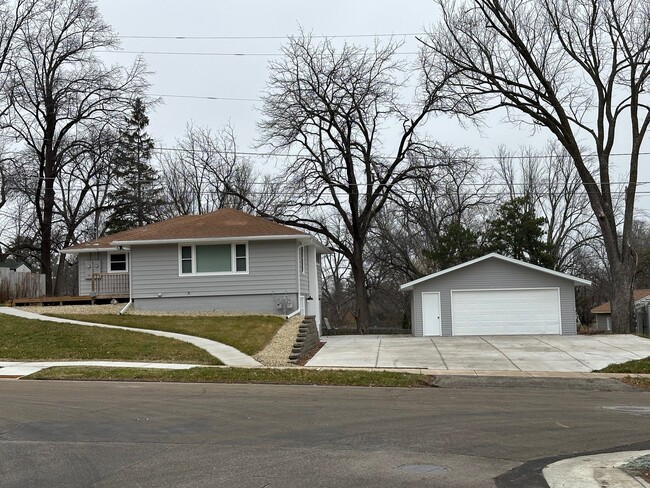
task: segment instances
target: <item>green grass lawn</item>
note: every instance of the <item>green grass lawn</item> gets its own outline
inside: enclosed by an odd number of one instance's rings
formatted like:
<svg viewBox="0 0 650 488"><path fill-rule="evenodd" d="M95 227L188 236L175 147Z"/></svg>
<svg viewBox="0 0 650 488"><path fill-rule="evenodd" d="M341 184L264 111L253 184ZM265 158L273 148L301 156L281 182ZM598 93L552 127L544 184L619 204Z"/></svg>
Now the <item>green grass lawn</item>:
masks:
<svg viewBox="0 0 650 488"><path fill-rule="evenodd" d="M25 319L8 315L0 314L0 359L5 360L113 360L169 362L201 364L222 364L220 361L196 346L172 339L136 332Z"/></svg>
<svg viewBox="0 0 650 488"><path fill-rule="evenodd" d="M613 373L623 373L650 374L650 357L641 359L629 361L624 363L614 364L608 366L596 372Z"/></svg>
<svg viewBox="0 0 650 488"><path fill-rule="evenodd" d="M164 315L158 316L129 314L123 315L84 315L71 314L57 316L76 320L129 327L167 331L191 335L206 338L229 345L248 355L252 355L260 351L271 339L284 322L283 317L271 316L171 316Z"/></svg>
<svg viewBox="0 0 650 488"><path fill-rule="evenodd" d="M596 372L613 373L647 374L650 374L650 357L630 361L623 363L610 365ZM640 389L650 391L650 378L643 378L628 377L620 379L625 383Z"/></svg>
<svg viewBox="0 0 650 488"><path fill-rule="evenodd" d="M121 368L77 367L58 367L40 371L31 375L26 379L91 380L131 381L176 382L236 383L279 384L310 385L349 386L398 387L431 387L431 379L423 375L389 372L377 372L342 370L313 370L298 368L276 369L252 368L195 368L188 370L168 370Z"/></svg>

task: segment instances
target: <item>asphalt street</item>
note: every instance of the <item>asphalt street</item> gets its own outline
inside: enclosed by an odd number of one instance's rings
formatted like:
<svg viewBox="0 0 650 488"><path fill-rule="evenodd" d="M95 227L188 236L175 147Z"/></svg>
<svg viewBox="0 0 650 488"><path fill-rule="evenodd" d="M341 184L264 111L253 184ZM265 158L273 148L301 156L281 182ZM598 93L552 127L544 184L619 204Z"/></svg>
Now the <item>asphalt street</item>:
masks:
<svg viewBox="0 0 650 488"><path fill-rule="evenodd" d="M0 486L5 487L288 487L492 487L499 476L498 486L536 479L518 486L544 486L531 474L545 463L540 460L650 444L650 393L634 391L601 391L607 384L591 385L582 383L580 388L528 388L520 382L515 386L455 382L449 387L418 389L243 385L73 382L1 380L0 385Z"/></svg>

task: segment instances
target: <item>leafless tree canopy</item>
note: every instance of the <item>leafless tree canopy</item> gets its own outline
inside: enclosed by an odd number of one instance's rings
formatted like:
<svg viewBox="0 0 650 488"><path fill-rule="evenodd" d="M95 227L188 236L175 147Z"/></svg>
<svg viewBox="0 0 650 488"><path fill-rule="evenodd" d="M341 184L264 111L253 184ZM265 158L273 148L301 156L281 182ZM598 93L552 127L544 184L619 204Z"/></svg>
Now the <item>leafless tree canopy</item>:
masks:
<svg viewBox="0 0 650 488"><path fill-rule="evenodd" d="M442 76L450 76L444 95L454 101L454 111L471 116L504 108L513 122L530 123L550 130L572 159L588 195L591 206L601 228L616 293L613 298L613 323L615 331L625 331L635 322L631 294L637 257L630 246L640 149L650 121L649 99L645 89L650 73L650 3L625 0L525 0L438 0L444 18L424 42L423 62L427 76L436 81ZM622 143L629 154L629 179L626 190L622 234L619 239L611 185L612 163L615 143ZM596 170L590 168L586 154L596 154Z"/></svg>
<svg viewBox="0 0 650 488"><path fill-rule="evenodd" d="M106 67L95 54L96 49L110 49L116 47L117 39L110 27L101 18L94 3L83 0L49 0L38 2L38 11L19 27L17 35L20 41L19 49L12 61L15 78L11 93L14 104L7 120L10 129L18 140L29 150L29 155L35 162L35 170L31 175L35 209L40 232L41 268L46 277L46 293L54 292L51 266L53 225L55 210L56 182L71 162L76 161L83 152L90 150L88 133L100 131L122 119L131 97L137 96L146 85L144 66L140 60L128 70L118 66Z"/></svg>
<svg viewBox="0 0 650 488"><path fill-rule="evenodd" d="M329 40L317 43L307 35L290 39L283 51L283 58L270 64L270 79L262 111L263 119L260 125L262 141L279 153L288 152L287 163L275 185L280 188L284 214L274 216L282 222L295 225L324 236L350 263L355 285L357 322L360 332L368 329L368 300L364 262L364 248L375 217L394 194L395 186L412 177L415 171L439 165L436 146L417 139L416 129L436 106L436 87L424 94L424 102L412 111L400 98L400 90L407 85L406 64L395 54L399 44L393 42L368 48L345 44L339 47ZM343 238L329 227L323 217L329 215L341 221L346 231ZM399 127L399 132L391 145L389 128Z"/></svg>
<svg viewBox="0 0 650 488"><path fill-rule="evenodd" d="M178 150L164 154L161 159L162 173L172 215L201 214L227 207L243 210L249 207L239 195L254 199L253 193L256 175L249 160L239 155L233 129L229 126L215 133L206 127L199 127L188 124L183 138L177 141Z"/></svg>

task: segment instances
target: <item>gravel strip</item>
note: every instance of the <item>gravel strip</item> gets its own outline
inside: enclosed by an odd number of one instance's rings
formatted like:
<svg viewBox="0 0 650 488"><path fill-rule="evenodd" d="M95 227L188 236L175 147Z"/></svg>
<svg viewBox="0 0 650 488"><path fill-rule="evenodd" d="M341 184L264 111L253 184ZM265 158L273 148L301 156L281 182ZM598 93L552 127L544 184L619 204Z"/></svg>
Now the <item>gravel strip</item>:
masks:
<svg viewBox="0 0 650 488"><path fill-rule="evenodd" d="M63 315L76 314L116 315L123 309L126 304L122 303L113 305L109 304L101 305L74 305L52 306L34 306L18 307L19 309L34 313ZM130 315L155 316L244 316L248 315L263 316L276 316L271 314L256 312L216 311L212 310L192 311L157 311L141 310L129 308L125 314Z"/></svg>
<svg viewBox="0 0 650 488"><path fill-rule="evenodd" d="M299 327L304 317L302 316L294 316L285 323L278 331L266 347L254 356L254 359L266 366L296 366L289 362L289 356L291 352L298 333Z"/></svg>

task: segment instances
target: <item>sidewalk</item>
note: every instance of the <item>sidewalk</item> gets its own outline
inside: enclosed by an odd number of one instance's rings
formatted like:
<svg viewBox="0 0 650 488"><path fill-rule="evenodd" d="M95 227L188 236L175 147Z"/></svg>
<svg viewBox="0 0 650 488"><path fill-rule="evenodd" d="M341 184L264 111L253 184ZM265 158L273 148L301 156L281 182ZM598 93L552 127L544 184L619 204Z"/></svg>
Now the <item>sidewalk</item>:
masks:
<svg viewBox="0 0 650 488"><path fill-rule="evenodd" d="M205 365L170 363L142 362L108 361L60 361L6 362L0 361L0 378L18 378L30 375L37 372L51 367L66 366L95 366L106 367L139 368L170 369L179 370L190 369L194 367L209 367Z"/></svg>
<svg viewBox="0 0 650 488"><path fill-rule="evenodd" d="M230 346L218 342L203 338L177 333L147 329L142 329L86 322L79 321L55 317L46 316L10 307L0 307L0 313L24 318L61 323L67 323L87 326L118 329L129 331L133 331L175 339L192 344L206 351L217 358L227 366L242 367L261 367L262 365L254 359L249 356Z"/></svg>
<svg viewBox="0 0 650 488"><path fill-rule="evenodd" d="M550 488L601 488L605 487L614 488L650 488L650 484L638 477L629 474L620 469L621 466L633 460L650 454L650 451L625 451L570 458L555 462L543 469L543 475Z"/></svg>

